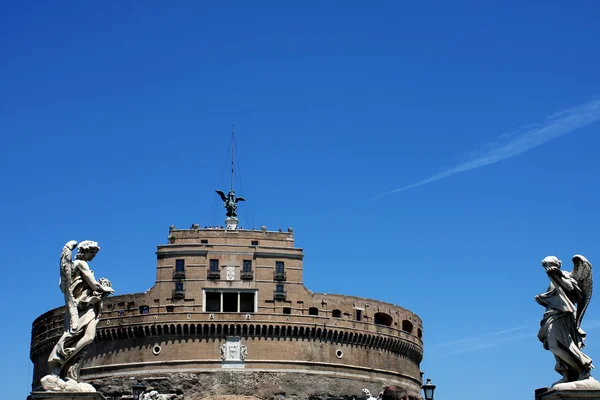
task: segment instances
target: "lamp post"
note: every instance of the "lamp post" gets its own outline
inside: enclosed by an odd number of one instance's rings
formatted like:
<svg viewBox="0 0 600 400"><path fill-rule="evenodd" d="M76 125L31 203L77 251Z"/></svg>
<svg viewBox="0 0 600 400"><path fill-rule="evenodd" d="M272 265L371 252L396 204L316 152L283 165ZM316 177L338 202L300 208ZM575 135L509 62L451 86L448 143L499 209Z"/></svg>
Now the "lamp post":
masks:
<svg viewBox="0 0 600 400"><path fill-rule="evenodd" d="M431 383L431 379L427 378L429 379L426 379L426 382L422 387L424 394L425 400L433 400L434 396L434 391L436 387L437 386Z"/></svg>
<svg viewBox="0 0 600 400"><path fill-rule="evenodd" d="M137 383L132 386L132 388L133 400L140 400L141 395L143 394L146 388L141 382L142 381L138 381Z"/></svg>

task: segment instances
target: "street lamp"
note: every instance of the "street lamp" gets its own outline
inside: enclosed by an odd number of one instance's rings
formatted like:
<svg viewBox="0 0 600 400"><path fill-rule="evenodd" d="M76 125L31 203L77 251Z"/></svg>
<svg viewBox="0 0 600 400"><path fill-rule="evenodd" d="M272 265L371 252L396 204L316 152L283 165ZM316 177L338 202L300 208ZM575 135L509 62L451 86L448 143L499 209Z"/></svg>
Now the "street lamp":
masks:
<svg viewBox="0 0 600 400"><path fill-rule="evenodd" d="M141 396L144 392L146 388L141 382L142 381L138 381L137 383L132 386L133 398L135 400L139 400Z"/></svg>
<svg viewBox="0 0 600 400"><path fill-rule="evenodd" d="M424 393L425 400L433 400L434 396L434 391L436 387L437 386L431 383L431 379L427 378L429 379L426 379L426 383L422 386Z"/></svg>

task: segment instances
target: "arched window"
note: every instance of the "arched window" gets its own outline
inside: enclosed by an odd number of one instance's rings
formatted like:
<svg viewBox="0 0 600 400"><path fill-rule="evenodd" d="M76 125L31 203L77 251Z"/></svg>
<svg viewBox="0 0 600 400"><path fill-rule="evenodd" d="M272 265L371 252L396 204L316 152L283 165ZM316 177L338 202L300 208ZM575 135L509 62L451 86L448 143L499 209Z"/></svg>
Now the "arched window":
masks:
<svg viewBox="0 0 600 400"><path fill-rule="evenodd" d="M317 315L317 316L319 315L319 311L318 308L314 307L310 307L309 310L309 315Z"/></svg>
<svg viewBox="0 0 600 400"><path fill-rule="evenodd" d="M332 310L332 317L337 318L341 318L342 315L341 310L337 309L333 309L335 310Z"/></svg>
<svg viewBox="0 0 600 400"><path fill-rule="evenodd" d="M379 312L374 314L374 323L380 325L388 326L392 326L393 320L391 316L385 313L384 313Z"/></svg>
<svg viewBox="0 0 600 400"><path fill-rule="evenodd" d="M402 323L402 330L408 332L412 334L413 330L413 325L410 321L406 320L403 320Z"/></svg>

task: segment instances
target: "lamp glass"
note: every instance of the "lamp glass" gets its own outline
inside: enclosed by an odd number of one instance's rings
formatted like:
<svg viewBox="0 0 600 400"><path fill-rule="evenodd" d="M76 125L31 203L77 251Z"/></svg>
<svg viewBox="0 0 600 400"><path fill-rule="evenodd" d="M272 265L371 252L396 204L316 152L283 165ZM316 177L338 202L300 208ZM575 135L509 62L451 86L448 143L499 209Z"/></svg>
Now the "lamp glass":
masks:
<svg viewBox="0 0 600 400"><path fill-rule="evenodd" d="M433 400L434 395L434 391L436 387L437 386L431 383L431 379L427 379L425 384L422 387L424 392L425 400Z"/></svg>

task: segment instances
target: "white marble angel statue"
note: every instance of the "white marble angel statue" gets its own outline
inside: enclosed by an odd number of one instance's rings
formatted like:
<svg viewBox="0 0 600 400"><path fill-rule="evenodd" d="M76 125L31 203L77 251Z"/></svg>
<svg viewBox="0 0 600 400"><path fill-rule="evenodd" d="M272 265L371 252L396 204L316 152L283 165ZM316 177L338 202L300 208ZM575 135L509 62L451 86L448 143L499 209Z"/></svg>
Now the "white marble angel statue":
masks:
<svg viewBox="0 0 600 400"><path fill-rule="evenodd" d="M96 280L87 263L95 257L99 249L98 243L87 240L79 243L70 240L63 248L60 260L60 287L65 299L65 321L63 334L49 355L48 363L50 374L41 379L43 389L50 391L85 392L94 392L95 390L91 385L79 381L79 373L86 349L94 340L96 331L96 326L100 317L102 306L102 299L114 292L109 281L104 278ZM72 252L76 247L78 251L73 262L72 258Z"/></svg>
<svg viewBox="0 0 600 400"><path fill-rule="evenodd" d="M555 371L562 375L562 379L554 383L553 387L559 384L589 380L592 367L592 359L581 351L584 346L584 341L586 334L581 328L581 322L592 295L592 266L584 256L576 255L572 258L574 265L573 271L569 272L561 270L561 261L555 256L548 256L541 262L550 280L550 285L547 292L535 296L535 301L546 308L546 310L540 323L541 327L538 334L539 340L543 343L543 347L553 353L556 360Z"/></svg>

